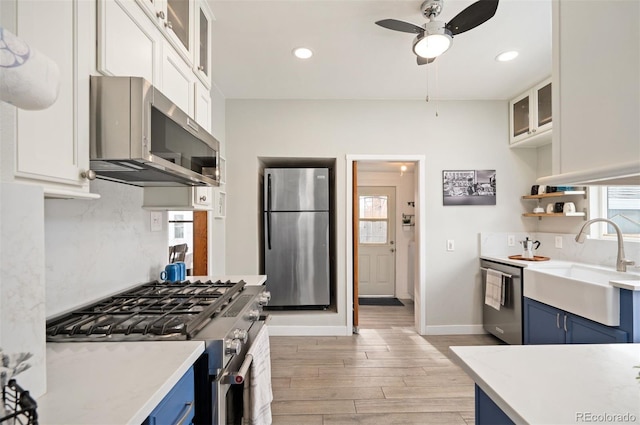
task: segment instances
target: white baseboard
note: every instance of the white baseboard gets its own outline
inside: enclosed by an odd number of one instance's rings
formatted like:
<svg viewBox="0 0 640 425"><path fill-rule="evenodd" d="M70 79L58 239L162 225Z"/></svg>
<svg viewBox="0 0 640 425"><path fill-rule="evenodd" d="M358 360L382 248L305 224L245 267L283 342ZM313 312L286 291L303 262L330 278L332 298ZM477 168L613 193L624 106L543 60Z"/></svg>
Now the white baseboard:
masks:
<svg viewBox="0 0 640 425"><path fill-rule="evenodd" d="M268 331L270 336L349 336L353 334L352 329L349 329L345 326L281 326L268 324Z"/></svg>
<svg viewBox="0 0 640 425"><path fill-rule="evenodd" d="M434 326L426 326L426 335L453 335L476 334L484 334L488 333L484 330L483 325L438 325Z"/></svg>

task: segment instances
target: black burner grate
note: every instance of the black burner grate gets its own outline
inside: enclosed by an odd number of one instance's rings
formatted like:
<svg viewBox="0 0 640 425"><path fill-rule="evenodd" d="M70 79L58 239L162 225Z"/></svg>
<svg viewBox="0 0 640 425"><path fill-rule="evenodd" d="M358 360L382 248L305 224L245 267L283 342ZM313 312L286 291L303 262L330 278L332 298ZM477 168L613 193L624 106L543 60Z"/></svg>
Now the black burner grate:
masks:
<svg viewBox="0 0 640 425"><path fill-rule="evenodd" d="M189 339L208 322L222 311L238 293L243 290L246 282L198 281L187 281L170 283L154 281L147 283L97 302L47 322L47 337L48 341L75 340L98 340L102 337L120 340L147 339Z"/></svg>

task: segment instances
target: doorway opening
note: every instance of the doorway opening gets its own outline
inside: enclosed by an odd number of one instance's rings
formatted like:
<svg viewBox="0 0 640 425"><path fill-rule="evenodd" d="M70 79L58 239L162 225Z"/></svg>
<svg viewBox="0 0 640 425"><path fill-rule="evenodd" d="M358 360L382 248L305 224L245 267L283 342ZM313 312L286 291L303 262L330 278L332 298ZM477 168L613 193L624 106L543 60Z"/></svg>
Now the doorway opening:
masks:
<svg viewBox="0 0 640 425"><path fill-rule="evenodd" d="M168 261L170 263L180 261L185 263L187 275L192 276L208 276L208 211L168 211L169 254Z"/></svg>
<svg viewBox="0 0 640 425"><path fill-rule="evenodd" d="M425 323L425 313L420 294L424 293L423 265L419 253L425 237L421 237L420 217L423 213L424 197L424 156L387 156L365 155L361 156L348 156L347 179L352 200L348 213L348 234L351 239L347 245L351 262L347 268L352 287L349 301L353 307L352 330L357 333L359 326L370 328L383 323L375 317L386 309L403 309L404 321L396 326L407 326L406 311L412 312L414 328L424 335ZM379 307L359 306L358 299L363 297L396 298L404 301L405 306Z"/></svg>

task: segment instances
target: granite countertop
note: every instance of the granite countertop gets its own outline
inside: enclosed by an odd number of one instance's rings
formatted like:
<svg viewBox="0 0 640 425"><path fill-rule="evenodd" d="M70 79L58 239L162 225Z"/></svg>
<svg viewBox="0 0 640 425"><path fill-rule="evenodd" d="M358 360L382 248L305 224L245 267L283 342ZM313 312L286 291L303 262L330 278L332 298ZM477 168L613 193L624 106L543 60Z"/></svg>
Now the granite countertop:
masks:
<svg viewBox="0 0 640 425"><path fill-rule="evenodd" d="M204 351L204 343L200 341L145 341L134 342L47 343L46 357L47 375L47 392L37 400L38 421L41 425L104 424L141 424L151 412Z"/></svg>
<svg viewBox="0 0 640 425"><path fill-rule="evenodd" d="M455 360L489 397L517 424L570 424L591 422L606 423L640 423L640 382L637 378L640 370L635 366L640 366L640 344L569 344L561 345L491 346L451 347ZM589 415L603 415L604 420L588 420ZM616 419L614 415L626 415L627 419Z"/></svg>

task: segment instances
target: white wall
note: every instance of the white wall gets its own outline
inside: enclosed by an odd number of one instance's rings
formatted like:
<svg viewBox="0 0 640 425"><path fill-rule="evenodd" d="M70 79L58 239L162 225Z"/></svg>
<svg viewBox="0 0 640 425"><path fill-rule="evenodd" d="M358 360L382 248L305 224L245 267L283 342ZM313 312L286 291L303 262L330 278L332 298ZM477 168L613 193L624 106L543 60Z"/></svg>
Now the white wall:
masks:
<svg viewBox="0 0 640 425"><path fill-rule="evenodd" d="M414 240L415 226L402 226L402 214L415 214L415 207L411 207L407 205L408 200L415 202L414 187L414 173L405 173L401 177L399 169L398 172L358 172L358 186L391 186L396 188L395 223L396 264L395 273L396 282L395 293L396 297L404 299L414 299L413 282L408 281L408 274L409 261L408 257L409 245L409 241Z"/></svg>
<svg viewBox="0 0 640 425"><path fill-rule="evenodd" d="M46 199L44 203L45 219L46 308L46 316L50 317L127 288L158 278L168 259L166 212L163 215L163 229L159 232L150 232L150 212L142 209L143 197L143 188L106 181L96 180L91 183L92 192L102 195L99 200L72 200Z"/></svg>
<svg viewBox="0 0 640 425"><path fill-rule="evenodd" d="M480 328L482 303L478 267L480 231L523 230L536 225L522 220L520 196L528 191L537 171L537 154L535 150L511 150L508 146L508 107L506 102L494 101L439 102L439 117L435 116L433 106L421 101L271 101L227 100L226 142L228 171L227 232L234 237L227 239L227 273L257 273L259 256L258 213L258 157L328 157L337 159L336 181L337 199L337 226L338 314L297 314L294 319L301 325L344 326L351 307L345 304L347 281L345 260L346 204L350 194L346 187L345 156L351 154L426 155L426 216L427 252L421 256L427 267L425 300L427 331L431 333L466 332ZM446 169L495 169L497 173L497 206L442 206L442 172ZM455 252L446 252L446 239L455 239ZM291 317L283 316L274 318L274 325L290 322Z"/></svg>

